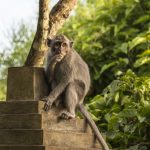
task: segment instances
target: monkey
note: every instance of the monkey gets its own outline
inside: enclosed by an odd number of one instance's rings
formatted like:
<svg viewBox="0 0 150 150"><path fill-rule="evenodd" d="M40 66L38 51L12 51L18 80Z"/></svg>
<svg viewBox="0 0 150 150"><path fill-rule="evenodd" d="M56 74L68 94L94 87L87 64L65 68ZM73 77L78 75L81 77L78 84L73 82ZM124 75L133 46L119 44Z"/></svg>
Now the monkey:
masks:
<svg viewBox="0 0 150 150"><path fill-rule="evenodd" d="M57 35L52 39L48 39L47 42L49 49L47 56L47 59L45 68L45 72L48 82L51 86L51 90L50 94L46 97L41 100L45 101L44 110L47 111L51 108L54 103L57 107L62 101L64 107L59 116L57 117L62 118L67 120L70 119L75 118L75 114L76 110L79 110L85 118L89 124L98 140L102 146L105 150L109 150L109 149L105 141L101 135L95 123L88 112L85 108L83 104L84 99L88 92L91 84L90 74L88 66L78 53L73 49L73 42L68 39L65 35Z"/></svg>

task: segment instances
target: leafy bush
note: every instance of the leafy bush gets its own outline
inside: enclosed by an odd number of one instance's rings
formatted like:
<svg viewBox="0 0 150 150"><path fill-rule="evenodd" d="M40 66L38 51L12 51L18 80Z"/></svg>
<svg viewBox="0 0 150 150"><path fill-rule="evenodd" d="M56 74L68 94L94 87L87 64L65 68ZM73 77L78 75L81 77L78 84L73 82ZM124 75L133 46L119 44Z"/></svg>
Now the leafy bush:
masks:
<svg viewBox="0 0 150 150"><path fill-rule="evenodd" d="M123 76L113 81L109 86L105 88L102 94L100 95L95 96L87 106L91 113L92 113L93 117L97 123L98 126L107 134L107 138L110 143L113 147L119 147L119 149L125 149L130 146L135 146L144 148L142 147L146 144L143 143L149 143L150 135L149 131L150 127L150 78L146 77L138 77L130 70L128 70Z"/></svg>
<svg viewBox="0 0 150 150"><path fill-rule="evenodd" d="M75 48L82 56L88 64L90 68L93 85L90 97L88 97L89 101L88 108L100 129L107 134L107 140L112 148L116 148L120 150L125 149L130 149L134 150L139 149L148 149L150 136L149 132L150 126L150 110L149 112L150 104L150 44L150 1L144 0L91 0L87 0L80 4L75 13L65 26L61 32L65 33L71 38L75 39Z"/></svg>

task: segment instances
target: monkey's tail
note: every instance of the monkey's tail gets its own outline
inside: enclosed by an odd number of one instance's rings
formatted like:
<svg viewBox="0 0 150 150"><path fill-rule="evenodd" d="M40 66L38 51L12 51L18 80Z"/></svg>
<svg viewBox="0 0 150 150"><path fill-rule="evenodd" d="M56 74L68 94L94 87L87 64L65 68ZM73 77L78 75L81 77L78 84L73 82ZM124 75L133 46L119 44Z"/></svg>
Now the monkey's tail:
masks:
<svg viewBox="0 0 150 150"><path fill-rule="evenodd" d="M87 118L87 121L92 129L94 133L95 134L97 139L102 146L104 150L109 150L109 148L102 136L100 132L99 131L99 130L96 125L92 118L91 117L89 113L82 104L79 104L78 107L79 110L85 118L86 120Z"/></svg>

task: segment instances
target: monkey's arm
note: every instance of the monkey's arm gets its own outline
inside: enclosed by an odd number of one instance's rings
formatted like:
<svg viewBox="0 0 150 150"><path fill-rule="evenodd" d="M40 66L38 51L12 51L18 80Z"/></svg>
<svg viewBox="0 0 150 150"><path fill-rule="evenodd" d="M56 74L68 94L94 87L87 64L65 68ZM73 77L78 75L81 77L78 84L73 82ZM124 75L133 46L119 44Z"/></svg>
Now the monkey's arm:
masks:
<svg viewBox="0 0 150 150"><path fill-rule="evenodd" d="M58 55L54 55L56 56L49 55L47 59L50 61L47 61L46 68L45 69L46 75L48 78L48 82L51 83L53 79L55 66L56 66L57 62L59 62L60 56Z"/></svg>
<svg viewBox="0 0 150 150"><path fill-rule="evenodd" d="M46 77L49 84L51 83L53 74L52 65L54 61L53 57L51 57L53 56L49 54L47 58L45 69Z"/></svg>
<svg viewBox="0 0 150 150"><path fill-rule="evenodd" d="M71 81L72 80L71 77L72 77L71 72L72 74L71 68L65 68L68 70L61 76L63 76L59 84L57 85L56 86L50 93L48 97L46 98L46 102L44 106L44 110L46 111L49 110L49 109L57 98L60 96L67 86Z"/></svg>
<svg viewBox="0 0 150 150"><path fill-rule="evenodd" d="M47 111L48 111L54 102L61 94L67 86L69 84L69 80L68 80L64 82L61 82L51 91L49 95L46 99L46 102L44 106L44 110Z"/></svg>

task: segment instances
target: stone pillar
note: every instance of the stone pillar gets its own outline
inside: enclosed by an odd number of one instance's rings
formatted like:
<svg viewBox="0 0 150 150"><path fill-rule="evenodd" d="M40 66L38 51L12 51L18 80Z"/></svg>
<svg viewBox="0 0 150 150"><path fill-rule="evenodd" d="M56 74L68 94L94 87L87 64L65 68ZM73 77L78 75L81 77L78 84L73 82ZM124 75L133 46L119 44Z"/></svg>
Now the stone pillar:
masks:
<svg viewBox="0 0 150 150"><path fill-rule="evenodd" d="M44 69L39 67L12 67L8 69L7 89L7 96L6 100L8 101L19 100L39 100L43 97L48 95L48 87L44 73Z"/></svg>

